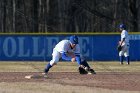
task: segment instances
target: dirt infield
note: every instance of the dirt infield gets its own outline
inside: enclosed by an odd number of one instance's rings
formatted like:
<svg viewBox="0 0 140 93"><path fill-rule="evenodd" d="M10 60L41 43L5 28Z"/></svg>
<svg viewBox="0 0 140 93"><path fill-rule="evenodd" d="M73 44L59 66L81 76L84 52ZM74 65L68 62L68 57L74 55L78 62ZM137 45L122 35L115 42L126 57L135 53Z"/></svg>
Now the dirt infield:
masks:
<svg viewBox="0 0 140 93"><path fill-rule="evenodd" d="M80 75L79 73L73 72L51 72L48 74L48 78L40 77L42 78L30 79L25 79L24 77L27 75L41 75L41 73L35 72L0 72L0 82L7 82L11 83L14 82L47 82L52 83L65 85L80 86L94 87L103 88L119 90L137 91L140 91L140 73L132 73L132 72L127 73L111 72L113 73L108 72L102 73L104 72L100 72L95 75Z"/></svg>

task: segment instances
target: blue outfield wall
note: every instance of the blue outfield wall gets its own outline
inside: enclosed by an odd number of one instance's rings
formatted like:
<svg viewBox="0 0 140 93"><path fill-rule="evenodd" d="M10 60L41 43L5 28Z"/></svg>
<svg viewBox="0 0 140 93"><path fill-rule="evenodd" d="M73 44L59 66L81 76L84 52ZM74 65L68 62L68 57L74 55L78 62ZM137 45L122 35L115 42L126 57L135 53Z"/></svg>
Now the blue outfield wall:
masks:
<svg viewBox="0 0 140 93"><path fill-rule="evenodd" d="M59 41L63 39L67 39L70 35L1 35L0 38L0 60L3 61L45 61L43 60L49 61L51 58L52 51L54 47ZM118 53L117 49L116 49L118 41L120 40L120 35L116 34L112 35L100 34L96 35L78 35L79 39L79 43L81 48L81 54L87 58L87 60L106 61L108 61L119 60ZM130 59L133 60L140 60L140 35L136 35L132 34L130 36Z"/></svg>

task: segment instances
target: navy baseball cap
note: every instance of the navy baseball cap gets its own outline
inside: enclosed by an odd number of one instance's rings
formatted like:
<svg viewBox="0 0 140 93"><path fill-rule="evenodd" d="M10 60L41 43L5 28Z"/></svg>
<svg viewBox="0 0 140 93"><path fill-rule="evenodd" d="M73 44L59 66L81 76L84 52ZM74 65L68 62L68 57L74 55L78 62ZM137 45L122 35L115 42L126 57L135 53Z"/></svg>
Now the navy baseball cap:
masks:
<svg viewBox="0 0 140 93"><path fill-rule="evenodd" d="M70 42L73 44L78 44L78 37L74 35L72 36L70 36Z"/></svg>
<svg viewBox="0 0 140 93"><path fill-rule="evenodd" d="M124 24L120 24L119 27L120 28L126 29L126 26Z"/></svg>

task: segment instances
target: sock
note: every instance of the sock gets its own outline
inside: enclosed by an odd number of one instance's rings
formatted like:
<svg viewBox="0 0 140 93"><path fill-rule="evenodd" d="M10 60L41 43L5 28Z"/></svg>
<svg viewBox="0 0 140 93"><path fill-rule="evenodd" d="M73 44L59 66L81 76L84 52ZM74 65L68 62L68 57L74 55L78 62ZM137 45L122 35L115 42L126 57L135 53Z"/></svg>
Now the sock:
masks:
<svg viewBox="0 0 140 93"><path fill-rule="evenodd" d="M49 69L52 67L49 62L46 66L45 71L43 72L48 73Z"/></svg>
<svg viewBox="0 0 140 93"><path fill-rule="evenodd" d="M128 57L127 55L126 60L129 65L129 56Z"/></svg>
<svg viewBox="0 0 140 93"><path fill-rule="evenodd" d="M120 56L120 62L123 63L124 56Z"/></svg>
<svg viewBox="0 0 140 93"><path fill-rule="evenodd" d="M81 64L85 66L86 67L90 68L90 67L86 60L82 61L81 60Z"/></svg>

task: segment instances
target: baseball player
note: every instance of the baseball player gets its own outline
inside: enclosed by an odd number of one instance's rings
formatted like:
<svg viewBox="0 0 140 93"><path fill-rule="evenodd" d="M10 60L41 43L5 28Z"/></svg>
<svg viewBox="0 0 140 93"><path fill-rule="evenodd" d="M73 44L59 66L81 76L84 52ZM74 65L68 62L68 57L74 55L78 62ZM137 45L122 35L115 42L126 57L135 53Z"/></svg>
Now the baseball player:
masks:
<svg viewBox="0 0 140 93"><path fill-rule="evenodd" d="M69 40L63 40L58 43L53 50L52 56L52 60L47 64L44 70L44 73L47 78L47 73L49 72L50 68L51 68L58 63L59 59L61 58L65 60L74 62L75 61L77 62L79 67L82 68L84 68L86 65L86 67L88 66L89 70L88 68L89 72L91 70L90 68L86 63L88 62L84 61L86 62L82 61L81 63L80 51L80 47L78 43L78 37L74 35L72 36L71 36ZM71 54L74 53L74 56L69 56L67 55ZM92 70L91 73L93 72Z"/></svg>
<svg viewBox="0 0 140 93"><path fill-rule="evenodd" d="M121 40L119 42L119 46L120 44L121 48L119 52L120 62L120 64L123 64L124 57L126 57L127 64L129 65L130 64L129 59L129 37L127 29L126 31L126 26L124 24L120 24L119 28L121 32Z"/></svg>

